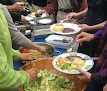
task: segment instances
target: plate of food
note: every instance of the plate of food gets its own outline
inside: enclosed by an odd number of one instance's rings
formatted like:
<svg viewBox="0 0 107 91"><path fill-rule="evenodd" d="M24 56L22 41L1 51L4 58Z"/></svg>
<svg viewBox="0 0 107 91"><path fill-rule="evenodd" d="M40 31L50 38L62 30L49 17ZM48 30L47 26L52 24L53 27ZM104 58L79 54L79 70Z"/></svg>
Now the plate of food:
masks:
<svg viewBox="0 0 107 91"><path fill-rule="evenodd" d="M55 24L54 24L50 26L50 30L55 33L65 35L69 35L77 33L82 29L76 24L72 23L57 23Z"/></svg>
<svg viewBox="0 0 107 91"><path fill-rule="evenodd" d="M91 59L92 58L87 55L80 53L74 52L70 52L72 53L65 53L60 55L55 58L54 58L53 62L53 66L59 71L69 74L79 74L81 73L77 70L75 69L78 67L86 71L90 70L93 66L94 65L94 61Z"/></svg>

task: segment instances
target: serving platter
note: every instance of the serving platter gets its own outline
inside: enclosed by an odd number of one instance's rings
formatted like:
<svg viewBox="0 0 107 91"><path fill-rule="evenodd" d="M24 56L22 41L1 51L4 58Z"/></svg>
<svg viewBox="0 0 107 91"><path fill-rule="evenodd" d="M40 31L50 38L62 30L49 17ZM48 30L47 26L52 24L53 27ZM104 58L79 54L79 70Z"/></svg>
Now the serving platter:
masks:
<svg viewBox="0 0 107 91"><path fill-rule="evenodd" d="M61 72L69 74L79 74L81 73L77 70L73 70L65 69L67 70L63 69L65 70L61 69L61 66L57 65L57 63L56 62L61 58L59 57L65 58L69 56L74 57L72 56L77 56L82 58L85 59L87 58L88 59L83 61L85 61L85 67L84 65L81 69L85 70L86 71L90 70L93 66L94 65L94 61L91 59L92 58L87 55L80 53L74 52L70 52L72 53L65 53L58 56L54 58L53 62L53 66L56 67L54 68Z"/></svg>
<svg viewBox="0 0 107 91"><path fill-rule="evenodd" d="M44 54L40 53L37 53L35 54L37 55L34 54L36 50L33 51L32 55L34 56L35 55L35 57L30 56L34 59L48 57L50 57L54 55L55 51L54 45L53 47L51 44L40 42L33 42L36 44L40 46L44 46L47 50L48 51ZM28 52L29 50L29 49L21 47L19 49L20 54L21 53L25 52L23 53L30 53ZM38 54L39 54L38 57L37 54ZM40 54L42 56L39 56Z"/></svg>
<svg viewBox="0 0 107 91"><path fill-rule="evenodd" d="M78 33L81 29L77 24L71 23L57 23L55 24L54 24L50 26L50 30L55 33L65 35L69 35ZM69 31L69 30L66 32L62 32L64 31L60 32L56 31L52 28L57 24L60 24L64 26L64 30L66 28L74 30L75 31Z"/></svg>

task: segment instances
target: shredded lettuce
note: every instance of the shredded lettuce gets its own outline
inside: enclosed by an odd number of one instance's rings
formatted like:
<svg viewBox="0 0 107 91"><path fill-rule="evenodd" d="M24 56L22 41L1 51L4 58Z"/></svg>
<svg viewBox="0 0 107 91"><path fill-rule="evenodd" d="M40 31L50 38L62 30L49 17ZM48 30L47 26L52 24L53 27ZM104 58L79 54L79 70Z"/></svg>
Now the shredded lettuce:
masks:
<svg viewBox="0 0 107 91"><path fill-rule="evenodd" d="M36 80L30 83L25 86L24 85L24 90L27 91L72 91L70 90L75 88L75 87L73 82L70 82L68 78L65 78L59 75L54 75L50 72L46 71L48 70L41 71L43 70L36 71L38 72L36 79L34 79Z"/></svg>

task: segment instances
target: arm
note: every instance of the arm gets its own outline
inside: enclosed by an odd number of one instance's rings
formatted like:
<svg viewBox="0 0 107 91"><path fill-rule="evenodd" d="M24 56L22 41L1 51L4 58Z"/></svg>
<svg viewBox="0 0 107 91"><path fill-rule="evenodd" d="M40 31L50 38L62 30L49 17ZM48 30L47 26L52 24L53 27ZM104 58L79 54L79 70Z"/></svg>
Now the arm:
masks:
<svg viewBox="0 0 107 91"><path fill-rule="evenodd" d="M12 49L13 57L14 62L15 61L19 60L21 53L17 50Z"/></svg>
<svg viewBox="0 0 107 91"><path fill-rule="evenodd" d="M107 82L103 89L103 91L107 91Z"/></svg>
<svg viewBox="0 0 107 91"><path fill-rule="evenodd" d="M47 0L47 6L42 10L44 10L49 14L54 14L56 12L57 6L57 0Z"/></svg>
<svg viewBox="0 0 107 91"><path fill-rule="evenodd" d="M8 27L11 35L12 41L18 45L19 45L26 48L36 49L42 52L46 52L46 48L43 46L38 46L35 44L29 39L25 36L18 30L13 22L11 17L7 9L2 5L0 3L0 6L2 6L1 10L2 9L4 13L8 23Z"/></svg>
<svg viewBox="0 0 107 91"><path fill-rule="evenodd" d="M90 26L89 31L95 30L99 30L103 27L106 22L107 21L105 21L101 23L93 26Z"/></svg>
<svg viewBox="0 0 107 91"><path fill-rule="evenodd" d="M16 43L21 46L28 48L31 46L32 42L31 40L30 40L26 37L17 29L15 24L14 24L10 15L8 11L4 6L0 4L0 6L3 8L1 8L5 16L8 23L8 27L11 35L12 41Z"/></svg>
<svg viewBox="0 0 107 91"><path fill-rule="evenodd" d="M3 83L1 84L0 85L0 89L5 89L3 88L7 89L6 88L8 89L17 88L21 86L23 86L28 83L29 83L29 75L24 71L17 71L13 70L11 66L9 65L11 65L13 60L8 60L10 59L6 54L3 48L4 48L0 42L0 53L2 53L2 55L0 55L0 83ZM14 54L13 52L13 55L16 55L17 53Z"/></svg>
<svg viewBox="0 0 107 91"><path fill-rule="evenodd" d="M106 28L107 27L107 20L106 23L105 22L101 23L101 25L97 27L101 27L101 29L97 32L94 34L95 36L101 36L102 33L104 30L107 31ZM97 25L94 25L97 26ZM99 25L99 24L98 24ZM105 24L105 25L104 25ZM103 27L104 26L104 27Z"/></svg>
<svg viewBox="0 0 107 91"><path fill-rule="evenodd" d="M82 81L90 82L91 81L95 84L93 85L102 86L102 87L106 84L107 80L107 77L103 77L95 75L96 74L92 74L89 72L87 72L81 69L82 68L77 68L77 70L81 72L82 75L77 75L78 78Z"/></svg>
<svg viewBox="0 0 107 91"><path fill-rule="evenodd" d="M91 26L85 25L87 24L83 24L77 25L82 28L81 31L90 31L99 30L103 27L106 22L107 21L105 21L101 23L96 25Z"/></svg>
<svg viewBox="0 0 107 91"><path fill-rule="evenodd" d="M22 2L18 2L17 4L9 5L6 6L6 8L7 8L9 12L17 12L24 11L25 10L23 6L25 4Z"/></svg>
<svg viewBox="0 0 107 91"><path fill-rule="evenodd" d="M85 10L78 13L73 12L73 13L68 14L66 18L68 19L68 18L72 20L79 19L85 17L87 13L88 9L87 7Z"/></svg>
<svg viewBox="0 0 107 91"><path fill-rule="evenodd" d="M88 10L88 6L86 9L80 12L79 13L80 18L82 18L86 16Z"/></svg>

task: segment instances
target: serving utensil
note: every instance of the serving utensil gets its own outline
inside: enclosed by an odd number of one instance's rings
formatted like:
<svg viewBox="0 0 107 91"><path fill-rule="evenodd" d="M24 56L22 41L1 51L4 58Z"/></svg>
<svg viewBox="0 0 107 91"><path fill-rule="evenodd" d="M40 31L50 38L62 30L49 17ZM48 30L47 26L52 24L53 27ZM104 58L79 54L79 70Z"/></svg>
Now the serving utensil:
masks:
<svg viewBox="0 0 107 91"><path fill-rule="evenodd" d="M98 60L100 58L98 57L92 57L90 58L80 58L78 59L85 60Z"/></svg>
<svg viewBox="0 0 107 91"><path fill-rule="evenodd" d="M25 9L25 11L30 12L30 10L27 6L23 6Z"/></svg>
<svg viewBox="0 0 107 91"><path fill-rule="evenodd" d="M68 53L73 51L73 49L78 43L77 42L73 44L72 47L68 48L67 47L67 51Z"/></svg>
<svg viewBox="0 0 107 91"><path fill-rule="evenodd" d="M85 58L74 56L69 56L69 59L75 60L73 59L78 58L81 60L98 60L100 58L98 57Z"/></svg>
<svg viewBox="0 0 107 91"><path fill-rule="evenodd" d="M65 20L61 20L60 23L62 23L70 19L63 19Z"/></svg>

